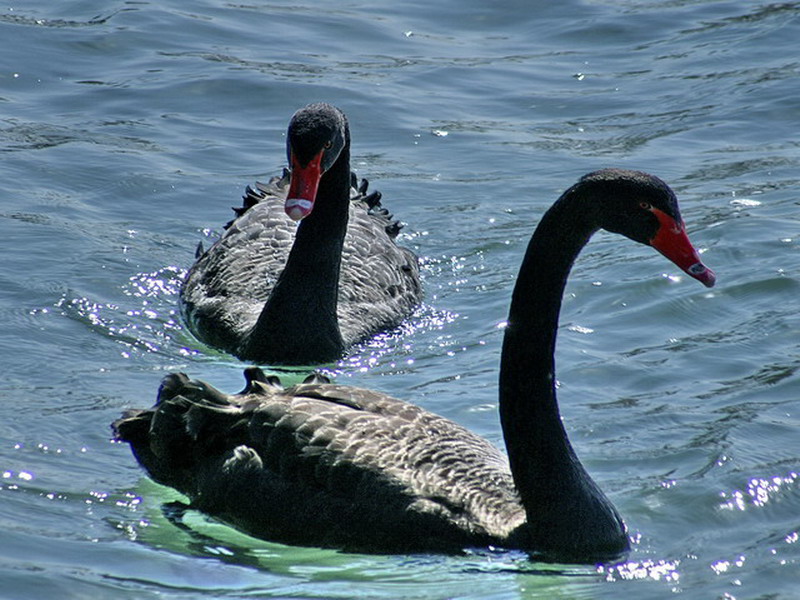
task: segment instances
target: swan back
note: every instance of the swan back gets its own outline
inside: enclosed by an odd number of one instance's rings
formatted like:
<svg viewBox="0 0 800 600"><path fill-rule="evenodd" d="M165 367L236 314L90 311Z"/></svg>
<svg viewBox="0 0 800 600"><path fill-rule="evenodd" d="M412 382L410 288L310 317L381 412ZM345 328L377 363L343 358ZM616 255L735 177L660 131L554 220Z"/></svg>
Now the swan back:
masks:
<svg viewBox="0 0 800 600"><path fill-rule="evenodd" d="M190 380L181 374L166 376L155 408L126 416L115 424L118 438L130 442L140 462L155 480L178 489L192 499L194 505L254 535L288 543L325 546L362 551L459 551L467 546L514 545L525 517L504 455L484 439L442 417L380 393L358 388L322 383L306 383L284 390L267 383L260 371L249 370L247 388L238 395L226 395L201 382Z"/></svg>

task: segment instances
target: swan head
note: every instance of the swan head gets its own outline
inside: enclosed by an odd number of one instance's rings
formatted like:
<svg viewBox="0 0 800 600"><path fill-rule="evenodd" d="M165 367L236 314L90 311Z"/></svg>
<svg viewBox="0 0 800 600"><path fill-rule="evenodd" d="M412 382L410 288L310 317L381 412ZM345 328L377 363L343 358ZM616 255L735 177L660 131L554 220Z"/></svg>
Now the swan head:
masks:
<svg viewBox="0 0 800 600"><path fill-rule="evenodd" d="M290 185L285 204L285 211L291 219L298 221L308 216L313 210L321 178L339 158L348 138L346 117L337 107L323 103L315 103L298 110L291 119L287 134L287 156L291 171Z"/></svg>
<svg viewBox="0 0 800 600"><path fill-rule="evenodd" d="M598 218L599 226L606 230L624 235L633 240L653 247L691 277L710 287L714 286L716 279L714 272L704 265L687 235L685 225L680 213L676 196L669 186L659 178L643 172L618 169L604 169L584 176L577 185L591 186L591 197L603 197L603 202L595 203L599 212Z"/></svg>

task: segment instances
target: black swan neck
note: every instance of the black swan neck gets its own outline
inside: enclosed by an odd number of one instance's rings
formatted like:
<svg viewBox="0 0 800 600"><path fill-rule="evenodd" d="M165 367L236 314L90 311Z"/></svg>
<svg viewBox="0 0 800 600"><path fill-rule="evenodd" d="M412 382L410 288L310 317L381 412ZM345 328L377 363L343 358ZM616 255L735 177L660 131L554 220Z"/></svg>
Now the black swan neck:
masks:
<svg viewBox="0 0 800 600"><path fill-rule="evenodd" d="M276 364L316 364L335 361L343 354L345 347L339 328L337 313L337 302L342 251L349 217L350 169L349 143L346 143L336 161L320 180L313 212L300 222L286 265L281 273L249 338L247 355L258 362Z"/></svg>
<svg viewBox="0 0 800 600"><path fill-rule="evenodd" d="M532 547L559 557L572 558L576 554L591 554L594 547L599 555L621 553L627 546L624 527L614 508L581 465L569 441L560 416L556 396L554 354L559 315L565 284L574 260L598 227L592 217L592 206L574 186L564 194L543 217L529 243L513 293L503 345L500 375L500 415L513 475L526 510Z"/></svg>

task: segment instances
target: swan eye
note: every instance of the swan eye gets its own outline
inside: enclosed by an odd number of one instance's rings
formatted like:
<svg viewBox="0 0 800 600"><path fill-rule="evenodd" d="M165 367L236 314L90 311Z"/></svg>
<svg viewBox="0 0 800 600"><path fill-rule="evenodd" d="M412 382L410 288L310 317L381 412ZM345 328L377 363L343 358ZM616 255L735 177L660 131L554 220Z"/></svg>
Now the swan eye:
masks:
<svg viewBox="0 0 800 600"><path fill-rule="evenodd" d="M324 148L326 149L330 149L331 148L333 144L331 140L329 140L324 144Z"/></svg>
<svg viewBox="0 0 800 600"><path fill-rule="evenodd" d="M652 210L652 206L650 203L643 201L638 205L644 210Z"/></svg>

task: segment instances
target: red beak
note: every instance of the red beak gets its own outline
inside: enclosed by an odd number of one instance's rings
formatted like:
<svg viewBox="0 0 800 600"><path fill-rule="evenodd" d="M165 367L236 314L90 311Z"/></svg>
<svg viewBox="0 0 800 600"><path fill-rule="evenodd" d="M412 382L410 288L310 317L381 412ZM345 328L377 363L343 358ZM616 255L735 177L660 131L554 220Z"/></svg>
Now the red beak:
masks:
<svg viewBox="0 0 800 600"><path fill-rule="evenodd" d="M685 231L684 223L675 220L661 210L653 208L652 210L661 224L656 234L650 241L651 245L689 275L702 283L709 288L714 286L716 279L714 272L706 267L702 262L697 252L691 243Z"/></svg>
<svg viewBox="0 0 800 600"><path fill-rule="evenodd" d="M322 151L312 158L307 165L302 167L292 152L291 159L291 174L290 185L285 204L285 213L293 220L298 221L306 217L312 212L322 174L321 164L323 152Z"/></svg>

